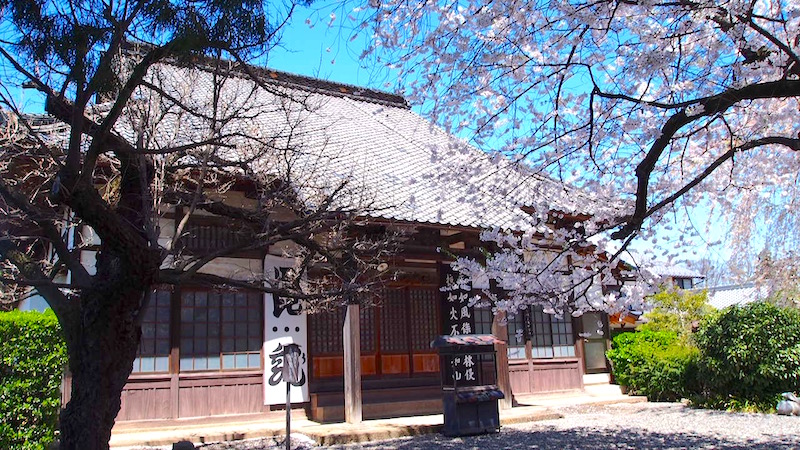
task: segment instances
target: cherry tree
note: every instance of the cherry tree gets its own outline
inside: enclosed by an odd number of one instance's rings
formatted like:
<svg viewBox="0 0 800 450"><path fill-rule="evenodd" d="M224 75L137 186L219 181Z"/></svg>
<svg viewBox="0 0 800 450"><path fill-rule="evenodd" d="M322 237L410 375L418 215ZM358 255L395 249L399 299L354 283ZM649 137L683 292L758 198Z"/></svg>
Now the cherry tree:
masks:
<svg viewBox="0 0 800 450"><path fill-rule="evenodd" d="M797 119L800 108L800 4L791 0L630 0L608 1L514 0L495 2L465 0L417 2L391 0L358 5L350 15L356 25L353 37L370 36L363 60L386 67L407 95L441 126L485 150L493 150L535 173L543 173L602 198L617 199L616 207L596 211L579 225L585 237L556 236L560 254L571 258L570 265L592 271L579 279L603 278L632 239L656 240L655 230L667 228L687 217L700 229L708 219L693 216L697 204L711 209L707 217L722 217L732 225L727 239L737 252L766 237L774 250L796 246L800 125ZM503 256L506 267L519 267L512 272L537 274L537 287L528 298L528 303L556 294L544 265L522 256L531 237L506 239L503 245L516 250L517 258ZM548 199L531 197L523 200L532 207L535 226L547 224L540 212L549 211ZM491 278L504 279L491 260L483 266ZM689 226L671 232L686 242L694 232ZM596 255L579 263L575 253ZM497 242L498 234L490 234L488 240ZM564 297L555 304L575 302ZM598 303L613 303L607 295Z"/></svg>

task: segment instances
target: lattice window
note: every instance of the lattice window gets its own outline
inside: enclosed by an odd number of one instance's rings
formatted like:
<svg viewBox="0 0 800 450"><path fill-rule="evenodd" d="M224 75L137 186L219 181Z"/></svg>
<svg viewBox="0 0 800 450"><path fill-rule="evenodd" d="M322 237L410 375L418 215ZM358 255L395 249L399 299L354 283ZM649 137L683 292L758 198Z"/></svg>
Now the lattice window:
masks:
<svg viewBox="0 0 800 450"><path fill-rule="evenodd" d="M553 339L553 345L554 357L574 357L575 353L574 338L571 319L569 316L560 319L554 316L551 316L551 327Z"/></svg>
<svg viewBox="0 0 800 450"><path fill-rule="evenodd" d="M334 355L341 355L343 351L343 331L345 312L345 307L340 307L333 311L327 311L315 314L309 315L310 329L309 337L311 353L315 356ZM362 353L374 353L376 346L374 308L361 306L360 311L360 337Z"/></svg>
<svg viewBox="0 0 800 450"><path fill-rule="evenodd" d="M171 293L164 290L157 290L151 293L146 307L143 313L142 328L142 335L133 368L132 372L136 373L149 372L167 372L169 368L170 340L170 303Z"/></svg>
<svg viewBox="0 0 800 450"><path fill-rule="evenodd" d="M343 337L344 313L343 309L336 309L336 310L323 312L309 315L310 329L309 337L311 354L316 356L329 355L339 355L343 353Z"/></svg>
<svg viewBox="0 0 800 450"><path fill-rule="evenodd" d="M476 306L474 309L475 319L475 333L480 334L492 334L492 326L494 315L490 308L481 308Z"/></svg>
<svg viewBox="0 0 800 450"><path fill-rule="evenodd" d="M261 313L263 301L263 296L260 292L248 291L238 291L222 293L222 369L257 368L261 367L260 351L262 346L263 336L262 327L263 321Z"/></svg>
<svg viewBox="0 0 800 450"><path fill-rule="evenodd" d="M375 313L375 309L372 307L362 307L360 309L360 347L362 353L375 353L376 349L376 336L375 329L376 329L374 317Z"/></svg>
<svg viewBox="0 0 800 450"><path fill-rule="evenodd" d="M543 313L542 308L537 306L531 310L529 325L530 327L530 337L532 345L532 358L539 358L570 357L575 356L574 340L571 319L567 317L559 319L552 315Z"/></svg>
<svg viewBox="0 0 800 450"><path fill-rule="evenodd" d="M383 291L383 296L380 313L381 314L380 327L380 344L381 352L391 353L408 352L408 329L407 325L408 315L408 311L406 307L406 294L403 290L393 289L387 289Z"/></svg>
<svg viewBox="0 0 800 450"><path fill-rule="evenodd" d="M180 359L180 371L261 368L262 324L262 294L255 291L221 292L198 290L183 290L181 294Z"/></svg>
<svg viewBox="0 0 800 450"><path fill-rule="evenodd" d="M185 249L191 252L206 252L224 248L252 240L253 234L251 230L241 227L232 227L229 225L201 225L194 223L189 223L186 227L181 239Z"/></svg>
<svg viewBox="0 0 800 450"><path fill-rule="evenodd" d="M439 300L439 292L435 289L431 289L409 288L410 308L410 321L412 350L416 351L431 352L430 344L438 334L437 303Z"/></svg>

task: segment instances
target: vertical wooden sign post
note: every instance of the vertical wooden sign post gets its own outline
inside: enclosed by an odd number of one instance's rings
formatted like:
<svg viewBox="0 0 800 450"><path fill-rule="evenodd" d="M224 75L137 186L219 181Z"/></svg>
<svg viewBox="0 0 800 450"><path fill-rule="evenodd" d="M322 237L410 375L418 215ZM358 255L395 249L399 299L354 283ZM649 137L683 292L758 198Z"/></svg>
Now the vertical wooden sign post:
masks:
<svg viewBox="0 0 800 450"><path fill-rule="evenodd" d="M343 334L344 358L345 419L346 423L357 424L362 422L362 401L360 355L360 306L357 304L348 304L344 324Z"/></svg>
<svg viewBox="0 0 800 450"><path fill-rule="evenodd" d="M291 412L290 391L291 383L286 382L286 435L285 444L286 450L291 450Z"/></svg>
<svg viewBox="0 0 800 450"><path fill-rule="evenodd" d="M298 344L286 344L283 348L283 358L282 377L286 384L286 438L285 442L286 450L291 450L291 406L290 389L292 384L300 383L302 377L302 353Z"/></svg>

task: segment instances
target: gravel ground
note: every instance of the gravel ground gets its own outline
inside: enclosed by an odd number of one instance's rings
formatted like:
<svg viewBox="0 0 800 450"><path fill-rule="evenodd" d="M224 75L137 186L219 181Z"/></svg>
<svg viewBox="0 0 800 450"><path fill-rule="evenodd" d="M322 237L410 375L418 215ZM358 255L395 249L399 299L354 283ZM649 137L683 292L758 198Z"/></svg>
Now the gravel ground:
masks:
<svg viewBox="0 0 800 450"><path fill-rule="evenodd" d="M447 438L439 434L339 446L323 447L329 449L478 449L482 450L503 449L743 449L800 449L800 417L757 414L749 414L693 409L674 403L640 403L590 407L579 407L561 410L565 417L560 419L504 426L499 434L457 438ZM263 439L208 445L201 447L205 450L281 449L280 443L272 439ZM293 447L308 449L313 445L301 436L293 436Z"/></svg>
<svg viewBox="0 0 800 450"><path fill-rule="evenodd" d="M505 426L499 434L460 438L446 438L440 435L433 435L364 444L330 447L340 449L478 449L483 450L512 448L519 449L800 449L800 417L735 413L693 409L675 403L645 403L576 408L563 411L565 417L561 419Z"/></svg>

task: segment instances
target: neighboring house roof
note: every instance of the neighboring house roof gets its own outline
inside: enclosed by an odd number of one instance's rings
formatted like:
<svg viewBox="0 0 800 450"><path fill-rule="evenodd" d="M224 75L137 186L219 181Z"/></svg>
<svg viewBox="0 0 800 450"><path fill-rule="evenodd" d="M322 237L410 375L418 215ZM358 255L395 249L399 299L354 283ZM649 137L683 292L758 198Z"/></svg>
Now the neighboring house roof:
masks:
<svg viewBox="0 0 800 450"><path fill-rule="evenodd" d="M744 283L746 284L723 286L707 288L708 296L708 303L716 309L722 309L734 305L743 305L765 299L768 295L768 286L758 286L754 283Z"/></svg>
<svg viewBox="0 0 800 450"><path fill-rule="evenodd" d="M258 136L276 148L296 146L303 151L293 156L293 178L301 198L310 203L343 180L348 180L350 188L341 202L345 205L361 205L368 216L403 221L483 228L530 229L530 208L567 213L595 214L604 208L618 208L618 205L520 167L505 158L493 157L455 138L411 111L403 98L396 95L253 67L266 89L256 89L252 80L242 76L227 77L223 82L210 71L163 64L152 69L150 77L157 77L163 89L175 98L199 108L210 108L214 87L220 88L221 103L249 110L241 118L226 124L226 132ZM179 116L177 112L163 117L150 141L166 147L203 139L207 124L195 117ZM136 142L141 119L132 108L126 121L120 121L117 131L131 142ZM262 173L281 171L281 162L265 157L258 164ZM237 149L241 158L248 158L261 149ZM144 91L139 98L147 101L148 92ZM165 101L152 97L151 101Z"/></svg>
<svg viewBox="0 0 800 450"><path fill-rule="evenodd" d="M654 273L662 277L677 278L705 278L705 276L699 272L679 264L675 264L658 262L654 262L648 268Z"/></svg>
<svg viewBox="0 0 800 450"><path fill-rule="evenodd" d="M656 278L654 281L656 284L667 278L677 279L681 278L696 279L702 279L706 276L696 270L685 267L684 265L654 260L648 255L641 254L632 250L628 250L621 255L623 262L633 268L637 268L647 272Z"/></svg>

